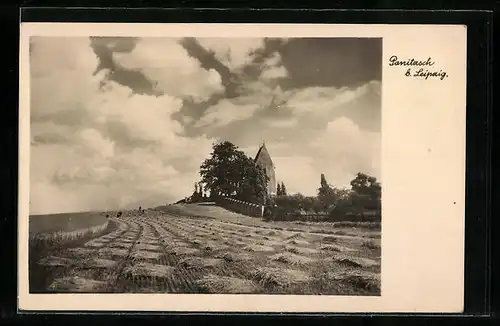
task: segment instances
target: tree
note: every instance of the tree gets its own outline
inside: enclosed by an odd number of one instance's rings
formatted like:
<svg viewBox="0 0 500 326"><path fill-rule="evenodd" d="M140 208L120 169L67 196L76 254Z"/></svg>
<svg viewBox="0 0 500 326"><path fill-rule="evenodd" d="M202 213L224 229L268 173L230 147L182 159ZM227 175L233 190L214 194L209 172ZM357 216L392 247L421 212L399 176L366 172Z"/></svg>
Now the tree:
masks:
<svg viewBox="0 0 500 326"><path fill-rule="evenodd" d="M282 182L281 185L281 193L283 196L287 196L287 192L284 182Z"/></svg>
<svg viewBox="0 0 500 326"><path fill-rule="evenodd" d="M381 190L380 183L376 179L376 178L363 173L357 173L354 179L350 183L352 190L359 194L376 195L380 194Z"/></svg>
<svg viewBox="0 0 500 326"><path fill-rule="evenodd" d="M266 188L267 186L268 178L264 170L256 165L252 159L247 156L233 144L227 141L213 144L213 150L210 157L203 162L200 168L200 175L205 186L213 196L231 196L246 201L262 203L265 199L267 192Z"/></svg>
<svg viewBox="0 0 500 326"><path fill-rule="evenodd" d="M278 183L277 186L277 196L281 196L283 193L282 194L282 189L280 183Z"/></svg>
<svg viewBox="0 0 500 326"><path fill-rule="evenodd" d="M374 210L380 213L381 199L381 186L376 178L363 173L357 173L354 179L350 182L351 186L351 190L354 192L353 201L353 205L369 210Z"/></svg>
<svg viewBox="0 0 500 326"><path fill-rule="evenodd" d="M202 198L201 193L201 188L200 188L198 183L194 183L194 189L193 193L190 198L190 201L193 202L197 202L201 201Z"/></svg>
<svg viewBox="0 0 500 326"><path fill-rule="evenodd" d="M255 164L253 160L243 154L235 164L237 180L236 184L238 188L236 193L236 197L241 200L256 203L263 204L266 202L267 192L267 186L268 178L265 169L261 168Z"/></svg>
<svg viewBox="0 0 500 326"><path fill-rule="evenodd" d="M234 173L233 163L237 155L237 147L233 144L229 142L221 142L223 143L214 144L212 153L210 158L206 159L202 164L200 168L200 173L202 180L215 195L223 195L227 196L232 194L235 189L233 180L234 180L233 171Z"/></svg>
<svg viewBox="0 0 500 326"><path fill-rule="evenodd" d="M326 178L324 174L321 174L320 184L320 188L318 188L318 196L317 196L319 200L323 205L325 209L327 209L331 206L335 204L337 200L337 197L333 188L328 183Z"/></svg>

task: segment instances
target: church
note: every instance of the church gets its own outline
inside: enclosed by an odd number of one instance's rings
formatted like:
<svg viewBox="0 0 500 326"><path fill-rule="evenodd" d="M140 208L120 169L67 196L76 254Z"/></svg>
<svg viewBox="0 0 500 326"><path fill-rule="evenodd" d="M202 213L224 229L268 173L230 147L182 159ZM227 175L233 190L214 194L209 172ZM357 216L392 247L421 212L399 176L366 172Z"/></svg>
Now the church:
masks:
<svg viewBox="0 0 500 326"><path fill-rule="evenodd" d="M275 167L268 151L264 142L260 147L258 151L254 160L256 164L265 170L267 175L269 179L267 186L267 191L268 195L272 196L276 195L277 190L275 174Z"/></svg>

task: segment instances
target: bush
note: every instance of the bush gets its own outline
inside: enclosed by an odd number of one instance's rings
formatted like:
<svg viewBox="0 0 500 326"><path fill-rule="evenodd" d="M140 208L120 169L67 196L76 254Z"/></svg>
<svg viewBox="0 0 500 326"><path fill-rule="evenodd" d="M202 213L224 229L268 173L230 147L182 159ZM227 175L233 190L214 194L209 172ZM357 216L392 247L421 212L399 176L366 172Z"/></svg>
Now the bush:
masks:
<svg viewBox="0 0 500 326"><path fill-rule="evenodd" d="M341 222L345 221L352 222L379 222L381 218L380 209L369 207L364 207L359 199L360 196L356 194L337 200L336 205L333 205L328 208L323 207L321 203L317 197L306 197L300 194L295 195L279 196L272 200L268 200L264 212L264 220L269 221L303 221L318 222L322 221L337 222Z"/></svg>

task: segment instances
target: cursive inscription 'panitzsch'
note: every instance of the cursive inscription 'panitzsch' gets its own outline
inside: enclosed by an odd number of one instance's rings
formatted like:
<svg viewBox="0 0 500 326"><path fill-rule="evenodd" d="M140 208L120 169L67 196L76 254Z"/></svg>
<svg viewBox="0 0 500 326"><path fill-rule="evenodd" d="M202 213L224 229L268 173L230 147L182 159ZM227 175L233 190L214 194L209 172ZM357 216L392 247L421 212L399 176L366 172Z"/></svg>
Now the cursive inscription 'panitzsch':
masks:
<svg viewBox="0 0 500 326"><path fill-rule="evenodd" d="M440 70L439 71L427 69L423 67L431 67L435 65L435 63L430 56L427 60L417 60L412 58L405 60L399 60L396 55L392 55L389 59L389 66L392 67L396 66L399 67L407 67L407 68L404 74L407 77L411 77L418 78L426 80L430 78L436 78L442 80L449 77L446 71Z"/></svg>
<svg viewBox="0 0 500 326"><path fill-rule="evenodd" d="M416 60L412 58L411 59L403 60L399 60L397 56L394 55L389 58L389 66L432 66L435 64L430 57L426 60Z"/></svg>

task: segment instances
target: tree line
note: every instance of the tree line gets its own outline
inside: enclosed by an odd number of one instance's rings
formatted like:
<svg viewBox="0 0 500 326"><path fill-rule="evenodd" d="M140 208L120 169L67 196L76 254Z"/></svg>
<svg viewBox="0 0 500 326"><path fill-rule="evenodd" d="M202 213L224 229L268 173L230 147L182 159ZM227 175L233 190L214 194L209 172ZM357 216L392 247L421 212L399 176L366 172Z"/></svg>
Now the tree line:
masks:
<svg viewBox="0 0 500 326"><path fill-rule="evenodd" d="M265 218L269 220L302 220L303 216L317 215L321 220L332 221L366 220L375 221L379 221L381 213L381 185L376 178L363 173L358 173L350 183L351 188L338 188L329 184L324 174L320 175L320 185L315 196L305 196L299 193L293 194L278 194L275 198L271 199L265 213Z"/></svg>
<svg viewBox="0 0 500 326"><path fill-rule="evenodd" d="M301 216L314 214L323 216L324 220L379 220L381 205L381 186L376 178L363 173L357 173L350 183L350 188L338 188L329 184L325 175L321 173L319 186L316 196L305 196L299 193L289 194L283 181L277 183L277 196L267 196L267 184L269 180L264 169L259 166L233 143L226 141L214 144L209 158L205 159L200 168L201 181L195 184L195 189L188 201L213 201L218 197L223 196L257 204L265 205L265 218L273 220L286 220L301 219Z"/></svg>

